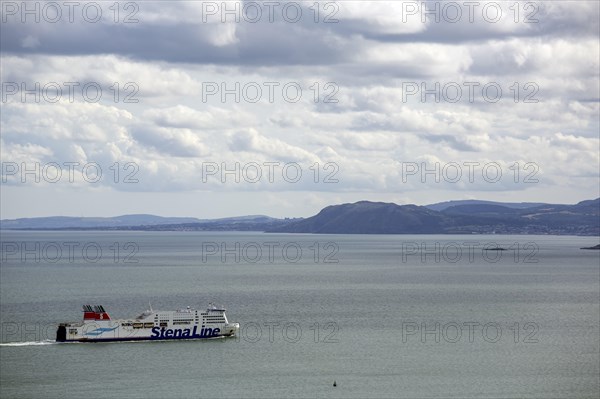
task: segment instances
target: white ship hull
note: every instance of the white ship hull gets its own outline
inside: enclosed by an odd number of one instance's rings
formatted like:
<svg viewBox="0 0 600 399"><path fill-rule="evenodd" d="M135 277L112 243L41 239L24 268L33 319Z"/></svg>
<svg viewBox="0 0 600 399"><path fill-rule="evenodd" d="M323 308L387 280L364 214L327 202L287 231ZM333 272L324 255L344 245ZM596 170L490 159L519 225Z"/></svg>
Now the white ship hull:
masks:
<svg viewBox="0 0 600 399"><path fill-rule="evenodd" d="M101 305L93 307L84 305L84 322L74 323L63 323L59 325L57 332L57 342L101 342L120 341L202 339L234 336L239 330L239 323L229 323L225 314L225 310L210 306L205 312L190 308L173 311L159 311L149 310L134 319L112 320Z"/></svg>

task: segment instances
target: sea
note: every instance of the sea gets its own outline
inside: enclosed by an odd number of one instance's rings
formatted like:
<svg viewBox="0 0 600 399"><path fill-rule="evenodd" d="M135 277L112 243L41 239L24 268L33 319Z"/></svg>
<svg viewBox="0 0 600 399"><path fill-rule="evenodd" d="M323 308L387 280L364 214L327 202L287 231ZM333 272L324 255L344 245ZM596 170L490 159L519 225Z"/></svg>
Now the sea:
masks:
<svg viewBox="0 0 600 399"><path fill-rule="evenodd" d="M499 398L598 398L600 391L600 251L580 249L599 244L599 237L509 235L328 235L233 232L39 231L1 231L0 302L0 398ZM82 304L103 305L112 318L132 318L147 309L172 310L190 306L204 310L210 303L226 306L228 319L241 325L236 338L161 342L55 343L57 323L82 320Z"/></svg>

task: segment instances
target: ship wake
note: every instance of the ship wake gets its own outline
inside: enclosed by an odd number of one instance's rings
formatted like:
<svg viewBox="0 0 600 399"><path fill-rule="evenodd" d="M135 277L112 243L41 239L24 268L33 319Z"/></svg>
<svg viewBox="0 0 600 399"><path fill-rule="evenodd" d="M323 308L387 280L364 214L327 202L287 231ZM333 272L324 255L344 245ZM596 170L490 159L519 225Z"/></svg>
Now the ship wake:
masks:
<svg viewBox="0 0 600 399"><path fill-rule="evenodd" d="M11 347L32 346L41 346L57 344L58 343L54 340L43 340L45 341L41 341L19 342L14 342L0 343L0 347Z"/></svg>

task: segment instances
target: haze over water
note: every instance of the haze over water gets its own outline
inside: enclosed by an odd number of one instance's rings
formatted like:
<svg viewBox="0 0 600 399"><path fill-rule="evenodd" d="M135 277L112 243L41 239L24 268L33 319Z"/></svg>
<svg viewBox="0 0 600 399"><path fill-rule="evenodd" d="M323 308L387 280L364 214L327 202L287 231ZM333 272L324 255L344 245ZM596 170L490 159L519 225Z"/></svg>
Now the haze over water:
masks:
<svg viewBox="0 0 600 399"><path fill-rule="evenodd" d="M579 248L598 244L598 237L535 236L294 235L290 234L166 232L3 232L0 277L2 344L0 351L0 393L3 398L50 397L162 398L167 397L334 398L361 397L585 398L598 396L600 367L599 332L600 251L584 251ZM83 344L53 344L56 323L81 320L81 304L102 304L113 318L132 318L147 308L150 301L153 308L168 310L189 306L203 308L210 302L226 305L229 320L242 324L239 338L198 341ZM15 252L7 243L17 243L19 248L41 248L35 253ZM484 244L497 244L508 251L481 251Z"/></svg>

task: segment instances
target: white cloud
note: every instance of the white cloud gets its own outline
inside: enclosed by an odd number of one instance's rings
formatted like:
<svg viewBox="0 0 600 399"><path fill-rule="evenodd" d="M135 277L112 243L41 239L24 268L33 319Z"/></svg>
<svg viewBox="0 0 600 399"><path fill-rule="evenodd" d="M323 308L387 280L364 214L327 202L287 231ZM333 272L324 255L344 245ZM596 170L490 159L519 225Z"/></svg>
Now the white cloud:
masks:
<svg viewBox="0 0 600 399"><path fill-rule="evenodd" d="M2 82L28 85L71 82L100 84L104 96L95 104L78 95L70 102L65 92L56 103L8 94L0 117L3 162L98 162L107 167L116 162L138 164L140 184L124 185L108 181L90 187L79 181L77 190L104 190L115 195L151 191L154 195L201 192L217 204L232 191L255 213L286 213L291 209L313 210L332 201L376 199L428 202L493 194L499 199L572 201L598 196L599 67L598 2L542 2L536 13L539 24L514 23L508 3L502 3L506 18L494 25L479 18L475 23L421 22L418 15L402 23L403 4L395 2L341 2L333 24L313 23L312 1L302 2L304 20L292 25L278 17L274 23L220 22L218 15L203 22L205 2L149 2L139 9L137 24L116 24L106 18L98 24L5 24L2 33ZM498 162L506 168L515 162L538 164L540 184L440 184L402 183L400 162L450 162L463 161ZM307 180L293 185L283 181L250 185L202 181L203 162L298 162L306 171ZM232 87L254 82L265 89L256 104L234 96L203 98L203 84L210 82ZM402 84L412 83L430 88L454 81L463 87L463 97L455 103L417 94L407 98ZM464 82L497 83L503 88L502 98L496 103L485 101L479 87L474 101L469 101ZM326 185L310 182L311 166L318 162L322 178L327 162L336 163L339 183ZM302 99L295 103L282 98L281 85L296 81L302 88ZM265 81L278 83L274 101L267 100ZM336 102L324 102L327 82L334 83ZM1 210L21 214L27 210L14 202ZM235 214L235 201L228 197L229 210L220 216ZM303 191L307 204L297 205L297 191ZM125 96L132 93L137 102L124 102ZM119 84L119 100L114 99L115 81ZM528 94L538 102L524 102ZM514 87L520 88L515 102Z"/></svg>

